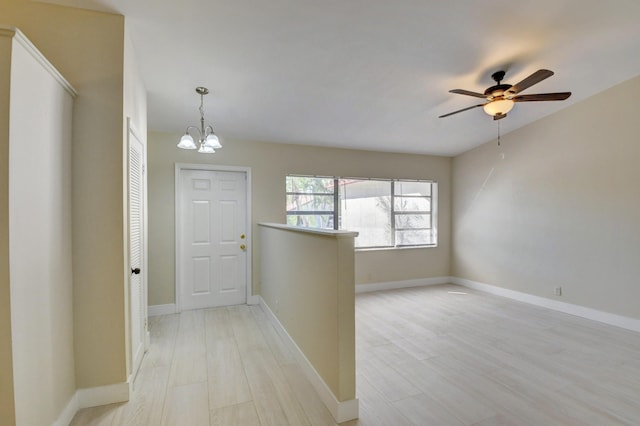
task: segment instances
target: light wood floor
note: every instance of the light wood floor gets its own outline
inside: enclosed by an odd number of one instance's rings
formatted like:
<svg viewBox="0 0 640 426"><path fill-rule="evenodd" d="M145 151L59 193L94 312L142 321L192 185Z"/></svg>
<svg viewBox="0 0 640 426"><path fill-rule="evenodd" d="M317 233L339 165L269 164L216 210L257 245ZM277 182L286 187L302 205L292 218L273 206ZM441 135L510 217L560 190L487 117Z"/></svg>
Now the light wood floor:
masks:
<svg viewBox="0 0 640 426"><path fill-rule="evenodd" d="M360 401L360 419L347 425L603 425L640 425L640 334L450 285L361 294L356 296L357 396ZM238 306L151 318L152 343L141 368L130 402L79 411L71 425L334 425L332 418L294 361L293 356L258 307Z"/></svg>

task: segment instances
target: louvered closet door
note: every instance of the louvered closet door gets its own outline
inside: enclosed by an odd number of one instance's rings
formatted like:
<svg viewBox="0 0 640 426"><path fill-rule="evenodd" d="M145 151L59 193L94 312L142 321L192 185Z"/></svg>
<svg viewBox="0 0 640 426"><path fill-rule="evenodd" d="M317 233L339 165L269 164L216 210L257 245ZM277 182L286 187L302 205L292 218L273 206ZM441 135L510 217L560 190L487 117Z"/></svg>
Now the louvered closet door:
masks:
<svg viewBox="0 0 640 426"><path fill-rule="evenodd" d="M144 149L143 145L133 132L129 132L129 204L130 266L131 270L130 279L130 322L132 373L134 378L140 366L144 353L144 344L146 311L145 306L144 282L143 278L146 273L143 267L144 263L144 251L143 247L144 241L144 192L145 188L144 181Z"/></svg>

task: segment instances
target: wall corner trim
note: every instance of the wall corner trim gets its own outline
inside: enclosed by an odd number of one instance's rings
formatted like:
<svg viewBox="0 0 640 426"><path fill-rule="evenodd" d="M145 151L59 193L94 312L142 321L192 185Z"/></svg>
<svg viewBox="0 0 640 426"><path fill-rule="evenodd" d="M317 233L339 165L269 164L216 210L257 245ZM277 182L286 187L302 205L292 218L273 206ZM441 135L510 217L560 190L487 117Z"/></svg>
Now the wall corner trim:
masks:
<svg viewBox="0 0 640 426"><path fill-rule="evenodd" d="M606 312L583 306L568 303L533 295L512 290L492 285L456 277L452 277L452 282L455 284L503 297L545 308L561 312L610 325L633 331L640 332L640 320Z"/></svg>
<svg viewBox="0 0 640 426"><path fill-rule="evenodd" d="M259 304L276 331L291 348L299 364L308 380L319 395L321 399L338 424L347 421L357 419L359 414L359 403L358 399L354 399L345 401L338 401L333 393L288 333L284 328L275 315L264 301L261 296L253 296L259 299Z"/></svg>
<svg viewBox="0 0 640 426"><path fill-rule="evenodd" d="M16 41L21 44L26 51L44 68L46 69L53 78L57 80L62 87L74 98L78 97L78 92L73 87L33 44L19 29L13 26L0 25L0 35L6 35L13 36Z"/></svg>
<svg viewBox="0 0 640 426"><path fill-rule="evenodd" d="M434 285L438 285L452 283L454 278L449 276L444 276L442 277L438 277L415 279L399 281L384 282L361 284L357 284L355 287L355 293L362 293L386 290L400 289L403 288L418 287Z"/></svg>
<svg viewBox="0 0 640 426"><path fill-rule="evenodd" d="M152 305L148 306L148 316L150 317L163 315L174 314L176 313L176 304L164 304L162 305Z"/></svg>

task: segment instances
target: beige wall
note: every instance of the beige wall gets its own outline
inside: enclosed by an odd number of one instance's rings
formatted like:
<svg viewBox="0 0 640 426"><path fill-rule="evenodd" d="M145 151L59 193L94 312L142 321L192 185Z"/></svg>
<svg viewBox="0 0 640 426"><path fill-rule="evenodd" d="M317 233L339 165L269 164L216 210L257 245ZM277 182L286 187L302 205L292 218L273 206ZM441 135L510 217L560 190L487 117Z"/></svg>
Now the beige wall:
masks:
<svg viewBox="0 0 640 426"><path fill-rule="evenodd" d="M42 64L42 59L38 59L14 37L12 53L10 120L9 205L11 312L15 414L17 424L36 425L52 424L56 420L75 392L73 330L73 299L71 245L71 142L72 96ZM34 144L33 123L38 125L38 141Z"/></svg>
<svg viewBox="0 0 640 426"><path fill-rule="evenodd" d="M341 234L324 235L302 231L260 226L260 245L263 256L260 269L261 295L265 302L330 389L339 402L355 399L355 313L354 290L354 237Z"/></svg>
<svg viewBox="0 0 640 426"><path fill-rule="evenodd" d="M634 318L640 318L640 287L637 282L640 275L640 168L640 121L638 117L640 94L640 76L502 137L502 148L493 142L456 157L453 164L453 244L452 271L455 276L552 299L554 286L562 286L563 294L558 300ZM517 106L523 110L535 105Z"/></svg>
<svg viewBox="0 0 640 426"><path fill-rule="evenodd" d="M73 273L74 287L74 326L76 385L81 388L124 382L126 377L125 320L124 282L125 258L123 239L123 102L124 17L21 0L3 0L0 4L0 23L19 27L79 92L74 108L72 163Z"/></svg>
<svg viewBox="0 0 640 426"><path fill-rule="evenodd" d="M450 237L450 158L421 155L398 154L268 143L232 141L221 138L224 148L209 156L175 148L180 135L150 132L148 153L149 207L149 305L174 304L175 293L174 214L174 163L203 163L252 167L252 214L254 237L256 234L256 223L263 222L285 223L285 178L287 174L310 174L335 176L428 179L438 180L439 185L439 246L435 248L374 252L356 252L356 283L396 281L449 275ZM252 245L253 270L258 271L260 255L256 242ZM254 295L259 293L259 277L254 272L253 283Z"/></svg>

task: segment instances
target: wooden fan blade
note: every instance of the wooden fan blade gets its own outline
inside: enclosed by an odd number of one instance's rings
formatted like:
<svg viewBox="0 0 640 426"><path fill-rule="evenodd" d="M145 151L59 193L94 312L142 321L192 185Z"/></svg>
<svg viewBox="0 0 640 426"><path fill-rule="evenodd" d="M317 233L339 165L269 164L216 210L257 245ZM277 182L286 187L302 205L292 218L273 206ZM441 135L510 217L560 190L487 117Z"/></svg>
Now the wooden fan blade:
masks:
<svg viewBox="0 0 640 426"><path fill-rule="evenodd" d="M444 118L449 116L475 108L484 106L486 104L479 104L477 105L476 105L459 110L443 115L439 116L439 118Z"/></svg>
<svg viewBox="0 0 640 426"><path fill-rule="evenodd" d="M512 100L515 102L524 102L547 101L559 101L567 99L571 94L571 92L559 92L557 93L534 94L530 95L521 95L513 97Z"/></svg>
<svg viewBox="0 0 640 426"><path fill-rule="evenodd" d="M451 93L466 95L485 99L488 97L485 95L480 93L469 91L461 89L455 89L448 91Z"/></svg>
<svg viewBox="0 0 640 426"><path fill-rule="evenodd" d="M508 91L510 93L516 94L536 84L555 74L552 71L544 69L540 69L518 83L512 86Z"/></svg>

